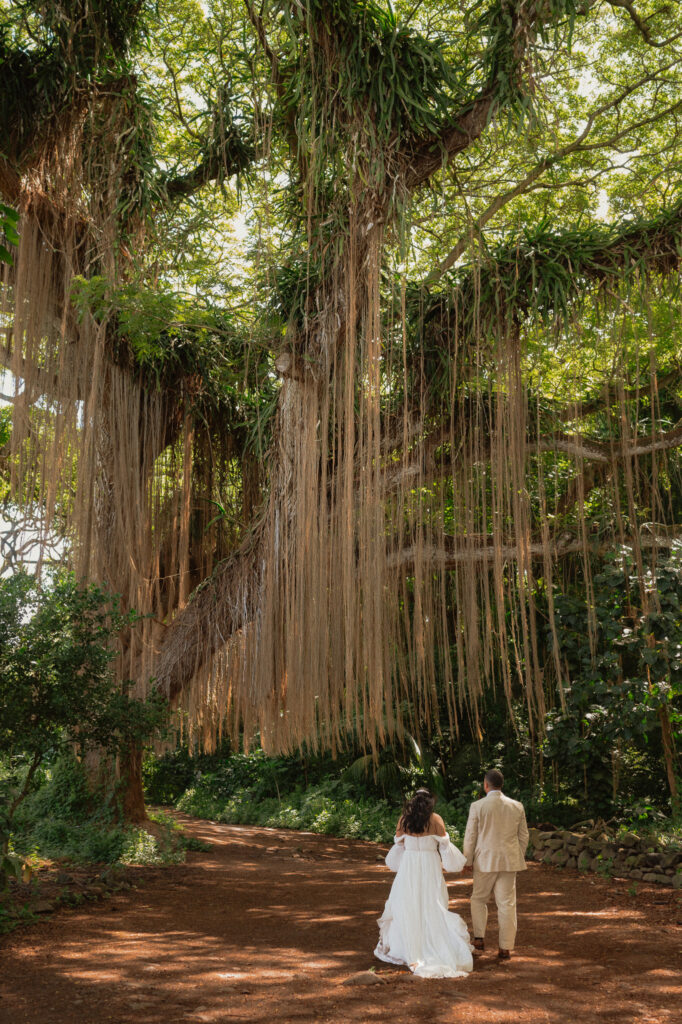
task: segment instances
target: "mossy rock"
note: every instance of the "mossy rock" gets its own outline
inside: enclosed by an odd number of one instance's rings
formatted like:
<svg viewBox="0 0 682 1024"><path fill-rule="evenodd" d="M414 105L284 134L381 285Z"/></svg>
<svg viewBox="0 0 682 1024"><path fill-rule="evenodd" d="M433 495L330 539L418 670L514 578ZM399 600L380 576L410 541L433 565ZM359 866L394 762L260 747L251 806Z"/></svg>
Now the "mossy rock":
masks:
<svg viewBox="0 0 682 1024"><path fill-rule="evenodd" d="M633 848L637 846L639 842L639 838L633 833L626 832L617 837L619 845L625 848Z"/></svg>

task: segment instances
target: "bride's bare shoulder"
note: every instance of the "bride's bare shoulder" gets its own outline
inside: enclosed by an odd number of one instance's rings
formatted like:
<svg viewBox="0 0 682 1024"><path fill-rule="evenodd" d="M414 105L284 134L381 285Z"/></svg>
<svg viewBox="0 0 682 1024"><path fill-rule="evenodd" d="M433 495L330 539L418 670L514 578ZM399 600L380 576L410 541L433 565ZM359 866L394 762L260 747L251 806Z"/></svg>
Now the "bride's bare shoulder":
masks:
<svg viewBox="0 0 682 1024"><path fill-rule="evenodd" d="M440 815L433 812L429 821L429 831L430 831L438 835L444 836L446 832L444 821Z"/></svg>

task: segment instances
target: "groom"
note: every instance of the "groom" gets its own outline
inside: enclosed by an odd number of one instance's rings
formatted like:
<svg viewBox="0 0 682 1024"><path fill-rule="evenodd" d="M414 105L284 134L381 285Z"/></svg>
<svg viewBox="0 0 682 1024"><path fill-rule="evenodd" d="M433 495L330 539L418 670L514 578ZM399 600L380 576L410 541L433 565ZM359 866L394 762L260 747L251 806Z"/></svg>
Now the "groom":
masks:
<svg viewBox="0 0 682 1024"><path fill-rule="evenodd" d="M498 913L499 939L498 958L508 960L514 947L517 924L516 913L516 872L526 869L525 854L529 837L523 805L505 796L502 792L504 780L501 771L491 770L485 773L484 784L486 796L471 805L463 844L463 853L467 859L467 865L473 865L473 889L470 901L475 949L481 951L485 949L484 942L487 919L487 903L494 893Z"/></svg>

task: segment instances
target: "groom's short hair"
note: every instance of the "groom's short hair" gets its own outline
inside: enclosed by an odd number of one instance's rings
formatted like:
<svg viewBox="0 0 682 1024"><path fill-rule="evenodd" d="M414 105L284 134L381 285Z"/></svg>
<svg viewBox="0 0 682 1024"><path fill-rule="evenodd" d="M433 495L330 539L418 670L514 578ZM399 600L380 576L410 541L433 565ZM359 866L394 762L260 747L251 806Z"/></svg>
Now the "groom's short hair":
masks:
<svg viewBox="0 0 682 1024"><path fill-rule="evenodd" d="M502 789L504 782L503 774L499 770L491 769L485 773L484 778L493 789Z"/></svg>

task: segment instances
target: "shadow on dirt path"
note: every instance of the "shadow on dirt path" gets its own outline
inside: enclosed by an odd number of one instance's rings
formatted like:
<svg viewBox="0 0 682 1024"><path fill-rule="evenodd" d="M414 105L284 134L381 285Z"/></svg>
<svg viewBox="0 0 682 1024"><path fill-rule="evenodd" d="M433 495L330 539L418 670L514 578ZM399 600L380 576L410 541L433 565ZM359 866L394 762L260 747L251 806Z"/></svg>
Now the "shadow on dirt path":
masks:
<svg viewBox="0 0 682 1024"><path fill-rule="evenodd" d="M6 1024L162 1024L239 1021L245 1024L388 1021L398 1024L417 1021L460 1024L674 1024L682 1018L682 894L648 885L634 892L631 885L532 864L519 879L519 928L517 953L511 962L499 965L495 957L496 919L491 912L488 954L476 960L474 973L465 980L418 979L373 960L377 921L393 877L377 857L383 850L372 844L280 830L221 825L178 815L188 833L211 844L210 852L189 854L187 865L136 869L140 887L77 910L61 910L47 921L8 936L0 950L0 1022ZM469 920L468 902L471 880L450 880L451 907ZM342 984L354 974L374 967L380 979L370 985Z"/></svg>

